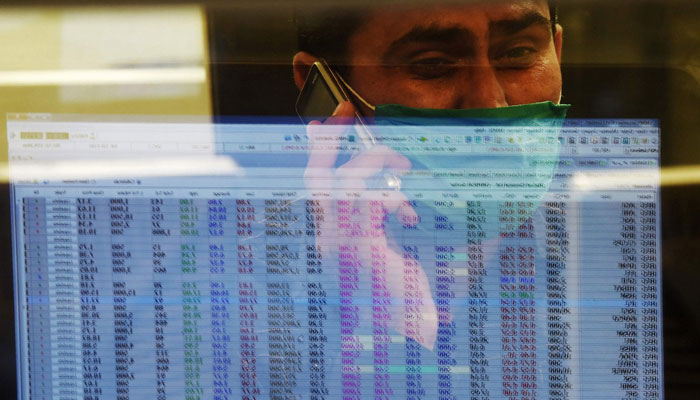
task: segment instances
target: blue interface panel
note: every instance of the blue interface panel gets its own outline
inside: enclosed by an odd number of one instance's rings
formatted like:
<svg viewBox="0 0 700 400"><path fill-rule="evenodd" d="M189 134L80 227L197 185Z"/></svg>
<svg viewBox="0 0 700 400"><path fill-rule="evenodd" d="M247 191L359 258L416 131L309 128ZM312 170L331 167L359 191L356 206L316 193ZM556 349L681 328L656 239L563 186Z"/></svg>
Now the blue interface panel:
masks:
<svg viewBox="0 0 700 400"><path fill-rule="evenodd" d="M377 135L376 153L385 158L405 154L412 166L380 173L360 158L367 151L352 133L320 135L311 143L301 127L281 124L212 124L195 122L102 120L75 116L10 114L7 119L12 187L19 399L658 399L663 397L658 156L658 126L655 120L573 120L543 135L526 126L466 126ZM388 174L400 176L401 190L368 183ZM309 160L309 151L320 159L329 154L331 162L321 165Z"/></svg>

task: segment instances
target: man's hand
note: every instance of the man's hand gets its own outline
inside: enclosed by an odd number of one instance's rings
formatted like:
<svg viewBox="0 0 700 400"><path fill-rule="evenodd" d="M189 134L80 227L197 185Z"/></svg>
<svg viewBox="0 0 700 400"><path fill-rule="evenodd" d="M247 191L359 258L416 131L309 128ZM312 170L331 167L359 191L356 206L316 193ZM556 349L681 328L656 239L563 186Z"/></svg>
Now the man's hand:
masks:
<svg viewBox="0 0 700 400"><path fill-rule="evenodd" d="M347 101L337 107L333 115L323 123L312 121L307 128L310 150L309 159L304 178L309 195L308 199L313 201L319 211L316 218L316 244L324 259L336 253L340 264L341 259L354 259L363 268L370 268L377 281L384 283L383 300L388 300L389 320L381 322L415 341L432 350L437 334L438 317L427 277L418 261L405 257L395 249L402 248L386 235L385 223L390 215L394 215L404 224L414 223L419 219L403 193L397 190L369 190L366 183L386 171L396 175L405 174L411 167L410 161L388 147L376 145L362 151L345 164L335 167L342 137L352 126L356 109Z"/></svg>

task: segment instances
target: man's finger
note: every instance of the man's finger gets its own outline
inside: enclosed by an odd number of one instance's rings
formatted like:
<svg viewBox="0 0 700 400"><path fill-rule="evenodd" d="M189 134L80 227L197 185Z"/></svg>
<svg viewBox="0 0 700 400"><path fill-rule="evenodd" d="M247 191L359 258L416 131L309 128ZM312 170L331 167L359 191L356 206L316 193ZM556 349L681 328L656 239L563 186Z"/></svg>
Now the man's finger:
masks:
<svg viewBox="0 0 700 400"><path fill-rule="evenodd" d="M323 122L324 125L338 125L346 127L353 124L355 116L356 111L354 106L349 101L345 101L338 104L332 115ZM342 132L344 132L346 128L342 128Z"/></svg>
<svg viewBox="0 0 700 400"><path fill-rule="evenodd" d="M367 179L377 174L385 169L398 175L404 174L411 169L411 162L407 158L393 150L385 146L376 146L354 157L336 170L336 176L340 179L348 178L363 179Z"/></svg>
<svg viewBox="0 0 700 400"><path fill-rule="evenodd" d="M312 121L308 124L306 129L310 151L307 168L332 168L336 161L339 150L340 139L347 129L352 125L354 118L354 107L348 102L343 102L338 105L332 116L322 123L318 121Z"/></svg>
<svg viewBox="0 0 700 400"><path fill-rule="evenodd" d="M418 224L419 220L419 216L408 199L405 194L399 191L383 191L383 203L386 209L389 214L395 214L400 223L405 226L414 226Z"/></svg>

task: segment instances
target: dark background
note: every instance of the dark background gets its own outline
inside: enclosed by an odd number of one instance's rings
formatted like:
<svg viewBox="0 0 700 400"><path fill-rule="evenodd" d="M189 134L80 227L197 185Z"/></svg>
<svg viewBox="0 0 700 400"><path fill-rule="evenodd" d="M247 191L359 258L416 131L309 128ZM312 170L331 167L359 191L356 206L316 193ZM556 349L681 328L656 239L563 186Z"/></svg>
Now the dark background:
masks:
<svg viewBox="0 0 700 400"><path fill-rule="evenodd" d="M566 1L561 8L560 19L564 29L563 73L564 89L563 102L573 104L568 115L572 118L659 118L661 125L661 166L700 165L700 2L690 0L660 1L619 0L615 1ZM262 0L258 1L211 1L206 3L209 28L213 107L215 117L232 116L293 116L297 90L293 83L291 61L297 45L294 7L288 2ZM662 234L665 382L667 399L700 399L700 197L700 185L662 187ZM0 272L0 379L0 398L16 398L16 388L11 246L9 213L9 187L5 184L0 187L0 219L0 242L4 244L1 255L4 268ZM143 1L103 1L17 0L3 3L44 5L144 4ZM302 8L315 3L307 1L295 3Z"/></svg>
<svg viewBox="0 0 700 400"><path fill-rule="evenodd" d="M588 2L564 2L560 9L560 21L564 28L563 66L563 102L572 104L568 118L655 118L661 121L661 167L700 164L700 2L666 2L632 1ZM296 50L295 14L292 7L269 9L242 7L235 9L214 6L209 9L214 115L294 116L294 102L298 93L293 81L291 60ZM700 399L700 202L700 185L662 187L662 252L665 391L668 399Z"/></svg>

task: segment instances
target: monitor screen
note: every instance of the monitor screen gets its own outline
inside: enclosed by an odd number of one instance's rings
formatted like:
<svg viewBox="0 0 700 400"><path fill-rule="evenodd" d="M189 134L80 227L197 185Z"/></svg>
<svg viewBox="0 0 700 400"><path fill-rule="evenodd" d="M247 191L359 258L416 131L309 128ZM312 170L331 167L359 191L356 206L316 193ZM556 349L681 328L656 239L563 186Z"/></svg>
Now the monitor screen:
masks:
<svg viewBox="0 0 700 400"><path fill-rule="evenodd" d="M438 399L663 398L659 173L659 121L652 119L574 119L541 124L516 120L485 120L423 126L372 126L375 143L369 146L352 132L330 126L312 133L290 121L238 120L215 124L171 118L45 114L9 114L7 128L11 184L13 261L19 395L20 399L113 398Z"/></svg>

